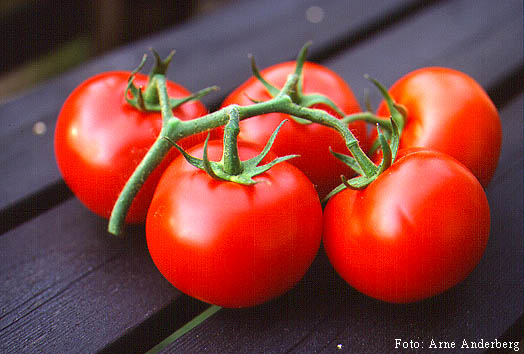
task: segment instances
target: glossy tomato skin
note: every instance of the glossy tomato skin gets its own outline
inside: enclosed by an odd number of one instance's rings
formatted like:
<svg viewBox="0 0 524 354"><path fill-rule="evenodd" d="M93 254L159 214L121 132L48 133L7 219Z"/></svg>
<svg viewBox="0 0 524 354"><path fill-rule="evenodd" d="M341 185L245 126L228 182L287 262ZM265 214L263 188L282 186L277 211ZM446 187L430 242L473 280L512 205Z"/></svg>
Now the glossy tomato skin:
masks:
<svg viewBox="0 0 524 354"><path fill-rule="evenodd" d="M315 186L320 196L324 196L336 186L340 184L340 174L348 175L350 171L347 166L331 155L329 147L338 152L344 153L348 152L343 139L335 130L318 124L301 124L294 121L287 115L278 113L273 113L246 119L240 123L240 134L239 138L243 141L257 144L263 146L268 140L271 134L281 121L285 119L289 120L281 129L272 149L279 156L297 154L301 157L289 161L305 173ZM343 79L335 73L327 68L311 62L306 62L303 71L303 90L305 94L319 93L328 97L346 114L354 113L360 110L358 103L351 89ZM252 104L251 99L262 101L270 100L270 95L262 84L256 78L252 77L232 92L222 104L223 107L231 104L246 105ZM261 71L262 76L269 82L279 88L283 86L289 74L294 72L296 63L292 61L278 64ZM363 149L367 149L366 126L362 121L350 125L351 130L359 141ZM338 116L335 112L324 106L316 106L334 115Z"/></svg>
<svg viewBox="0 0 524 354"><path fill-rule="evenodd" d="M424 299L443 292L463 280L480 261L489 237L490 217L488 202L482 187L478 181L468 169L451 157L436 151L413 149L400 153L397 161L364 190L344 190L330 199L324 211L324 223L323 240L327 255L336 270L343 279L359 291L374 298L393 303L408 303Z"/></svg>
<svg viewBox="0 0 524 354"><path fill-rule="evenodd" d="M118 195L129 177L157 137L161 129L162 121L160 113L154 112L142 112L130 106L123 98L130 72L107 72L92 77L77 87L66 100L59 115L55 132L55 153L58 166L65 181L74 193L90 210L103 217L108 218ZM136 223L144 222L155 187L162 172L177 154L174 149L165 160L152 174L136 197L125 221ZM189 102L174 110L174 114L182 120L186 120L201 116L208 112L200 102ZM169 97L183 97L191 94L186 89L172 82L167 82ZM191 146L206 139L204 134L184 139L182 146ZM138 73L135 80L136 86L146 86L147 77Z"/></svg>
<svg viewBox="0 0 524 354"><path fill-rule="evenodd" d="M183 158L178 158L166 170L160 181L149 210L146 225L147 244L153 260L160 271L177 289L200 300L225 307L244 307L258 304L280 295L293 287L307 271L319 248L322 230L322 212L318 197L310 181L298 169L287 163L278 164L263 174L254 178L261 183L250 186L215 180L202 171L190 165ZM209 145L209 156L211 160L219 161L222 151L222 141L211 141ZM261 150L257 147L240 146L239 153L243 160L253 157ZM201 157L203 148L199 145L189 150L190 155Z"/></svg>
<svg viewBox="0 0 524 354"><path fill-rule="evenodd" d="M484 187L488 185L495 171L499 159L502 136L501 123L496 107L481 86L471 77L457 70L440 67L428 67L419 69L409 73L398 80L389 91L394 100L407 108L408 114L407 121L400 142L400 148L418 147L424 147L437 150L452 156L468 167L479 180ZM380 116L390 116L386 105L383 101L376 112Z"/></svg>

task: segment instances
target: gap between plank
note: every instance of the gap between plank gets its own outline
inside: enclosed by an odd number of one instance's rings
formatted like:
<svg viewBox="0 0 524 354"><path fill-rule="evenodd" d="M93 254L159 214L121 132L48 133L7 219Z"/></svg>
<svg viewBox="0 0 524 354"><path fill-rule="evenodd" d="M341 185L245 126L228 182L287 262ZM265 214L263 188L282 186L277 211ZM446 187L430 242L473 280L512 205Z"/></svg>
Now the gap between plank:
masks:
<svg viewBox="0 0 524 354"><path fill-rule="evenodd" d="M23 223L66 201L74 195L62 179L25 198L12 204L0 211L0 235L1 235Z"/></svg>
<svg viewBox="0 0 524 354"><path fill-rule="evenodd" d="M147 354L156 354L193 329L212 316L222 308L213 304L203 312L194 318L183 326L174 332L169 336L146 353Z"/></svg>
<svg viewBox="0 0 524 354"><path fill-rule="evenodd" d="M172 335L186 326L194 320L194 318L200 316L207 311L209 304L207 304L182 294L174 301L155 313L143 322L128 331L121 337L97 353L100 354L111 354L115 353L138 354L142 354L152 348L167 337Z"/></svg>
<svg viewBox="0 0 524 354"><path fill-rule="evenodd" d="M524 72L521 68L524 66L524 62L520 62L519 64L511 70L509 70L507 74L498 80L493 84L486 90L488 94L494 103L499 109L508 103L516 96L522 93L524 86Z"/></svg>

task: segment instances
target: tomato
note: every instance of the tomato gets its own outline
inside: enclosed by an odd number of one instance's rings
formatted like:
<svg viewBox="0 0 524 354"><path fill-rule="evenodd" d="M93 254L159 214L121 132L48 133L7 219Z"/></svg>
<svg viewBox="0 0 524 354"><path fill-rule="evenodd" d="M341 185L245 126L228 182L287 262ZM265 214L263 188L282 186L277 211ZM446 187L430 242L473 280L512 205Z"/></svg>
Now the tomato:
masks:
<svg viewBox="0 0 524 354"><path fill-rule="evenodd" d="M65 101L58 118L55 134L55 152L57 163L64 180L77 197L91 210L101 216L109 218L113 205L127 180L159 134L162 124L161 114L156 112L143 112L130 106L125 100L124 95L130 72L109 72L94 76L77 87ZM135 223L143 222L157 182L162 172L168 164L178 153L174 148L168 158L154 171L138 194L132 205L126 220ZM200 102L189 102L174 110L174 114L182 120L187 120L206 114L206 109ZM186 89L172 82L167 82L169 96L177 98L191 95ZM185 139L181 144L188 147L204 140L205 134ZM137 74L135 80L136 86L145 86L148 78L141 74Z"/></svg>
<svg viewBox="0 0 524 354"><path fill-rule="evenodd" d="M287 291L302 278L317 253L321 241L322 225L322 211L318 196L312 184L302 172L287 162L279 163L266 172L253 178L261 183L248 186L226 181L215 180L180 157L169 166L160 180L148 213L146 224L147 244L153 261L165 278L181 291L203 301L225 307L244 307L262 303ZM208 152L210 160L219 160L222 154L222 141L209 141ZM254 157L261 149L240 144L238 153L243 160ZM203 147L199 144L188 151L191 155L202 157Z"/></svg>
<svg viewBox="0 0 524 354"><path fill-rule="evenodd" d="M357 290L374 298L394 303L408 303L431 297L450 288L464 279L480 261L489 237L490 215L487 199L480 183L466 167L450 156L436 151L415 149L399 152L399 156L394 164L363 190L346 189L332 197L328 202L324 211L323 242L329 259L340 276Z"/></svg>
<svg viewBox="0 0 524 354"><path fill-rule="evenodd" d="M439 67L429 67L413 71L399 79L391 88L389 92L395 101L405 106L408 112L407 121L400 140L400 148L423 147L438 150L452 156L468 167L479 180L484 187L488 185L495 171L500 153L502 135L500 118L496 108L485 91L474 79L463 73L452 69ZM380 116L390 116L386 105L383 101L376 112Z"/></svg>
<svg viewBox="0 0 524 354"><path fill-rule="evenodd" d="M343 140L339 133L332 129L318 124L302 124L290 119L288 115L277 113L273 113L247 119L241 122L239 140L264 146L271 134L281 121L285 119L289 120L281 129L272 149L279 156L297 154L301 156L289 161L303 171L313 183L321 197L325 195L340 183L340 175L349 173L348 167L330 154L329 147L338 152L347 153L347 149ZM303 70L303 92L307 94L318 93L328 97L346 114L358 112L360 109L351 89L340 76L327 68L311 62L305 62ZM251 100L266 101L271 97L264 86L254 76L232 92L222 104L223 107L231 104L246 105L252 104ZM292 61L278 64L261 71L262 76L273 85L280 88L284 85L288 75L294 72L296 63ZM366 125L362 121L350 125L351 129L363 148L366 148ZM326 106L318 105L312 108L320 108L335 116L338 114Z"/></svg>

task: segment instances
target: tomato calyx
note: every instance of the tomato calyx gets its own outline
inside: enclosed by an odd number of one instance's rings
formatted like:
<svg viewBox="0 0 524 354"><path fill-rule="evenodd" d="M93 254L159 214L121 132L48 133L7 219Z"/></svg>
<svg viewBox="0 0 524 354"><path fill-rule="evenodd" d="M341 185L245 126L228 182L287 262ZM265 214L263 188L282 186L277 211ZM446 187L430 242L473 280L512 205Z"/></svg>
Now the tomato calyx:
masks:
<svg viewBox="0 0 524 354"><path fill-rule="evenodd" d="M400 138L399 130L395 121L391 116L389 121L391 129L390 141L388 143L388 138L383 132L380 125L377 122L376 127L380 146L383 152L382 159L375 173L371 176L366 176L354 158L350 156L336 152L330 149L330 152L338 159L344 163L359 175L349 180L343 175L341 175L342 183L336 187L323 199L322 203L325 204L333 196L346 188L353 189L362 189L366 187L372 182L388 168L392 165L396 158L399 146Z"/></svg>
<svg viewBox="0 0 524 354"><path fill-rule="evenodd" d="M147 59L147 54L144 54L140 63L132 72L128 80L128 84L125 91L124 96L128 104L141 111L157 112L161 111L161 107L159 99L158 92L156 88L157 82L159 76L165 76L175 51L171 51L169 55L165 59L161 59L159 55L155 50L151 49L155 58L155 62L148 77L148 82L145 88L141 86L139 88L133 83L137 73L141 71L144 66ZM172 110L187 102L200 99L210 93L218 90L218 86L210 86L185 97L179 98L168 98L168 107Z"/></svg>
<svg viewBox="0 0 524 354"><path fill-rule="evenodd" d="M407 108L401 104L395 102L391 96L386 88L377 80L373 78L366 73L365 78L371 81L380 92L386 102L387 105L390 110L391 120L394 121L397 127L399 134L401 134L403 129L405 125L408 114Z"/></svg>
<svg viewBox="0 0 524 354"><path fill-rule="evenodd" d="M382 95L391 115L391 120L395 122L400 136L401 135L407 120L408 114L407 108L401 104L395 102L391 96L386 88L377 80L373 78L366 74L365 77L372 82ZM377 138L371 147L369 153L372 154L380 147L379 139ZM386 135L389 137L391 134L391 127L386 127ZM385 120L378 119L384 122Z"/></svg>
<svg viewBox="0 0 524 354"><path fill-rule="evenodd" d="M289 155L276 158L270 162L262 165L260 164L268 154L281 127L286 121L282 121L272 134L266 145L259 155L244 161L240 160L238 153L238 144L237 139L240 131L239 126L239 119L238 108L234 106L228 111L229 121L225 127L223 142L224 146L221 160L217 162L208 160L207 148L209 137L209 133L204 144L203 158L201 159L192 156L168 137L163 137L168 141L176 148L180 151L188 163L204 171L211 177L218 180L234 182L240 184L247 185L251 185L261 182L252 178L267 171L276 164L299 156L297 155Z"/></svg>
<svg viewBox="0 0 524 354"><path fill-rule="evenodd" d="M303 87L303 75L302 75L304 64L306 61L307 51L313 42L308 41L301 49L297 57L296 62L295 70L293 74L298 78L293 84L293 86L288 88L287 91L293 103L302 107L310 108L316 105L322 105L328 107L341 117L345 115L339 107L329 98L321 94L304 94ZM281 93L281 90L269 83L261 74L255 62L254 56L250 55L252 73L264 86L267 90L270 96L274 98ZM304 119L296 116L290 115L291 119L300 124L311 124L311 120Z"/></svg>
<svg viewBox="0 0 524 354"><path fill-rule="evenodd" d="M330 149L331 154L350 167L358 176L348 180L344 175L340 175L342 183L325 196L322 202L324 204L333 196L346 188L355 189L362 189L366 187L388 168L395 160L399 146L401 133L406 121L407 113L407 109L403 106L395 102L385 87L375 79L366 74L365 77L372 82L382 95L391 113L390 119L386 120L371 113L369 109L365 112L356 113L342 118L341 121L346 124L359 120L363 120L369 123L375 123L377 130L377 138L370 150L370 154L374 153L378 148L382 149L382 160L378 166L371 175L362 170L361 165L353 157L335 152Z"/></svg>
<svg viewBox="0 0 524 354"><path fill-rule="evenodd" d="M377 80L371 77L367 73L363 76L370 81L379 91L387 105L391 115L391 119L388 120L373 114L368 101L366 103L367 111L356 113L345 116L341 120L347 124L362 120L368 123L379 125L383 130L388 140L391 139L392 131L392 126L391 121L395 122L399 135L401 135L407 119L408 112L406 107L394 101L386 88ZM381 145L378 135L377 138L373 143L368 153L370 155L374 154Z"/></svg>

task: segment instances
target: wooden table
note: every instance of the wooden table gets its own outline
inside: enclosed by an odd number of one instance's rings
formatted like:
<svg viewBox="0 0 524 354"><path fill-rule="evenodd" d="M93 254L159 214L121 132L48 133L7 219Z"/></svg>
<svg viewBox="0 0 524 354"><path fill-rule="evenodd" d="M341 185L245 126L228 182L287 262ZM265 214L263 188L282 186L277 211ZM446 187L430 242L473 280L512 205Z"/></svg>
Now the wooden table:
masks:
<svg viewBox="0 0 524 354"><path fill-rule="evenodd" d="M142 227L128 229L126 239L117 239L106 233L106 221L92 214L70 193L58 173L53 153L53 128L62 103L74 87L91 75L107 70L132 70L150 46L165 55L173 48L177 50L169 77L194 91L217 83L221 90L203 100L213 110L230 90L250 76L248 53L254 54L261 68L293 58L306 41L313 40L309 58L336 71L350 83L362 103L366 89L370 89L372 102L378 105L379 97L362 75L368 73L388 86L405 73L419 67L434 65L451 67L468 73L485 87L499 109L503 126L503 147L496 175L487 189L492 216L490 241L481 263L465 281L443 295L411 305L392 305L372 300L353 290L334 273L322 251L299 286L282 297L260 306L241 310L221 309L183 335L155 350L162 353L378 353L409 352L478 353L492 350L480 349L427 350L430 341L520 341L524 334L523 139L523 6L520 0L392 1L355 1L269 0L238 2L170 30L99 57L0 106L0 172L0 219L1 223L0 250L0 353L145 353L206 310L209 306L179 293L157 271L148 254ZM395 340L421 343L426 349L395 349ZM48 130L34 133L35 124Z"/></svg>

